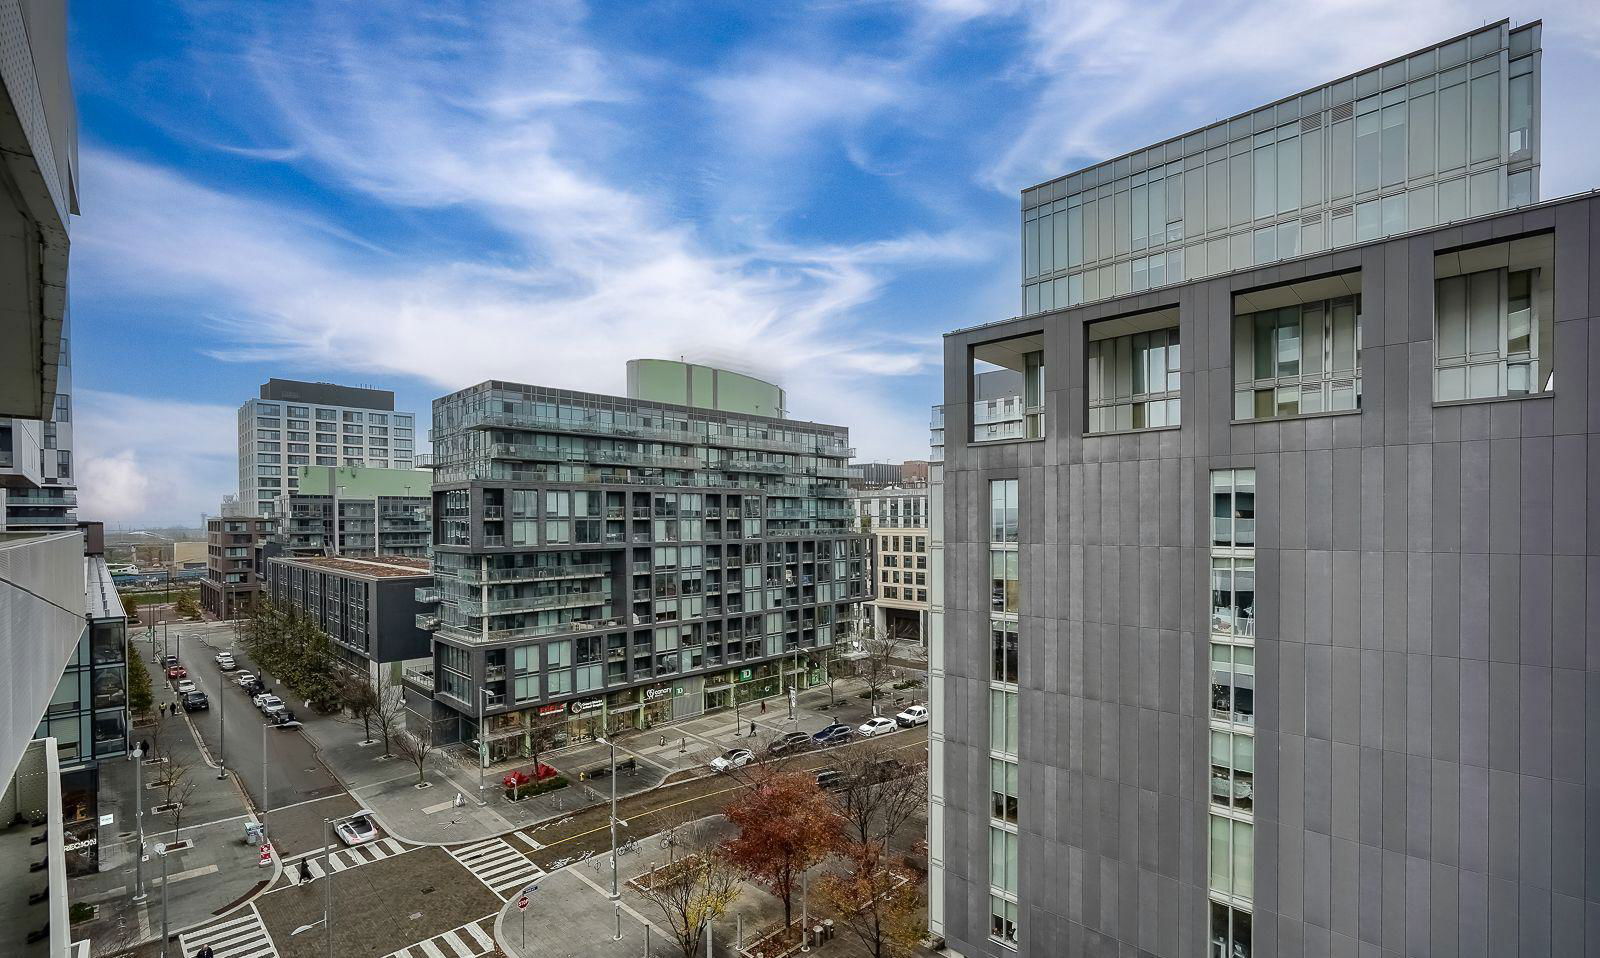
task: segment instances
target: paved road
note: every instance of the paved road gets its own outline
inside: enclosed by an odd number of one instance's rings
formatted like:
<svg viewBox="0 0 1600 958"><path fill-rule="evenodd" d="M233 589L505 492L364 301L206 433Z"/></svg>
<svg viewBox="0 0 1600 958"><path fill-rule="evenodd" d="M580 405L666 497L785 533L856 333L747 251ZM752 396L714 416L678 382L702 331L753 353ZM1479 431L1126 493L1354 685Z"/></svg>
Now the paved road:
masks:
<svg viewBox="0 0 1600 958"><path fill-rule="evenodd" d="M184 623L181 654L175 629L169 646L190 671L190 676L210 700L211 708L188 715L215 760L220 756L259 810L263 808L280 853L287 855L322 845L321 819L346 814L358 807L316 755L312 744L297 730L269 726L230 673L221 672L214 660L215 651L234 647L233 627L224 623ZM234 650L241 669L254 671L246 656Z"/></svg>

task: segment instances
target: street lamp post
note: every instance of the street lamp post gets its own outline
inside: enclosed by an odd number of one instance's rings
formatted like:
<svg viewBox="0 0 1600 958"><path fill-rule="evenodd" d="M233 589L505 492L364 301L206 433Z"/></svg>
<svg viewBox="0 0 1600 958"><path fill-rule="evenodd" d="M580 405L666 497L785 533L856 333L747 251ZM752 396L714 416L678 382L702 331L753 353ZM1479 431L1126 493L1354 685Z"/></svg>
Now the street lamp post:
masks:
<svg viewBox="0 0 1600 958"><path fill-rule="evenodd" d="M156 843L155 850L161 861L162 883L162 935L161 958L168 958L168 952L170 937L168 911L167 851L165 843Z"/></svg>
<svg viewBox="0 0 1600 958"><path fill-rule="evenodd" d="M218 662L219 683L218 688L219 726L218 759L218 766L217 779L222 780L226 778L225 750L225 689L226 675L222 668L222 664Z"/></svg>
<svg viewBox="0 0 1600 958"><path fill-rule="evenodd" d="M619 821L617 814L616 747L614 742L603 737L597 740L608 747L610 751L610 775L611 783L610 816L611 859L612 869L612 885L610 897L615 901L620 899L618 872L617 843L617 828Z"/></svg>
<svg viewBox="0 0 1600 958"><path fill-rule="evenodd" d="M142 808L142 761L144 753L142 748L135 747L130 756L135 764L136 792L136 818L138 847L136 857L135 893L132 900L138 902L147 898L142 879L142 865L145 849L144 826Z"/></svg>
<svg viewBox="0 0 1600 958"><path fill-rule="evenodd" d="M324 903L324 924L327 958L333 958L333 933L331 923L333 900L332 896L333 890L332 880L334 873L331 864L332 819L325 818L324 879L325 886Z"/></svg>
<svg viewBox="0 0 1600 958"><path fill-rule="evenodd" d="M488 756L488 745L486 736L485 721L486 704L489 693L487 687L481 687L479 691L478 703L479 707L477 735L478 741L478 753L477 757L479 801L480 805L487 805L484 797L485 783L485 772Z"/></svg>

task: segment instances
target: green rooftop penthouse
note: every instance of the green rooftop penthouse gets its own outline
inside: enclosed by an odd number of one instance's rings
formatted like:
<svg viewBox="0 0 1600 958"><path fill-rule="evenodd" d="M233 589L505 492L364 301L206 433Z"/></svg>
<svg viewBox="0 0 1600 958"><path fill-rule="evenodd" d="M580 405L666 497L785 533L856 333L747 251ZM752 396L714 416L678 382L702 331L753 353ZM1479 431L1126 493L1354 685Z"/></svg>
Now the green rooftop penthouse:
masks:
<svg viewBox="0 0 1600 958"><path fill-rule="evenodd" d="M368 498L383 496L402 497L427 497L432 487L432 474L429 470L356 467L330 467L302 466L293 470L299 479L298 490L301 494L332 496L337 487L341 496Z"/></svg>
<svg viewBox="0 0 1600 958"><path fill-rule="evenodd" d="M786 393L781 387L747 375L703 365L677 361L650 359L638 359L627 362L627 398L775 418L786 418Z"/></svg>

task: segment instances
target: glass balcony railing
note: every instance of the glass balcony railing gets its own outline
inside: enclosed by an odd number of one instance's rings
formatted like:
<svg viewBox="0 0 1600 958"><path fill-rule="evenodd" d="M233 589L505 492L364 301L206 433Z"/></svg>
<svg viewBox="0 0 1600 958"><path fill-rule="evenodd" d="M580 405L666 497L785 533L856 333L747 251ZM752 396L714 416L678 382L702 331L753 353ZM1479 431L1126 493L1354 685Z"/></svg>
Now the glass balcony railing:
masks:
<svg viewBox="0 0 1600 958"><path fill-rule="evenodd" d="M425 604L438 603L441 599L441 593L438 587L434 586L427 586L425 587L419 587L414 590L414 595L415 601Z"/></svg>
<svg viewBox="0 0 1600 958"><path fill-rule="evenodd" d="M490 568L486 570L464 566L454 573L461 582L476 585L558 578L577 578L604 575L610 571L609 564L582 564L578 565L536 566L509 568Z"/></svg>
<svg viewBox="0 0 1600 958"><path fill-rule="evenodd" d="M500 614L547 609L601 605L609 599L609 595L599 592L574 592L545 595L492 599L486 602L474 599L457 599L454 604L466 615L476 617L488 614Z"/></svg>
<svg viewBox="0 0 1600 958"><path fill-rule="evenodd" d="M440 617L435 613L420 613L415 615L415 624L416 628L426 631L436 631L440 629L441 625Z"/></svg>

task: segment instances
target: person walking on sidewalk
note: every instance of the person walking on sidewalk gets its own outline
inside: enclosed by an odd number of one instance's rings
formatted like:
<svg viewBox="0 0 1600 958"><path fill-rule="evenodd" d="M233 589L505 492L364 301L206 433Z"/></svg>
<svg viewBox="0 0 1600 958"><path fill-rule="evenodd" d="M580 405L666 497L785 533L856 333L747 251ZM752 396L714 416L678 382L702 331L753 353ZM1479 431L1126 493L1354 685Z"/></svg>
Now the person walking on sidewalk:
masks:
<svg viewBox="0 0 1600 958"><path fill-rule="evenodd" d="M307 884L312 880L310 873L307 859L302 858L299 863L298 878L298 884Z"/></svg>
<svg viewBox="0 0 1600 958"><path fill-rule="evenodd" d="M762 700L760 704L760 710L761 714L766 714L767 710L767 704L765 700Z"/></svg>
<svg viewBox="0 0 1600 958"><path fill-rule="evenodd" d="M750 725L749 737L754 737L756 733L756 724L753 720Z"/></svg>
<svg viewBox="0 0 1600 958"><path fill-rule="evenodd" d="M214 958L214 953L212 949L209 945L203 945L195 954L194 958Z"/></svg>

